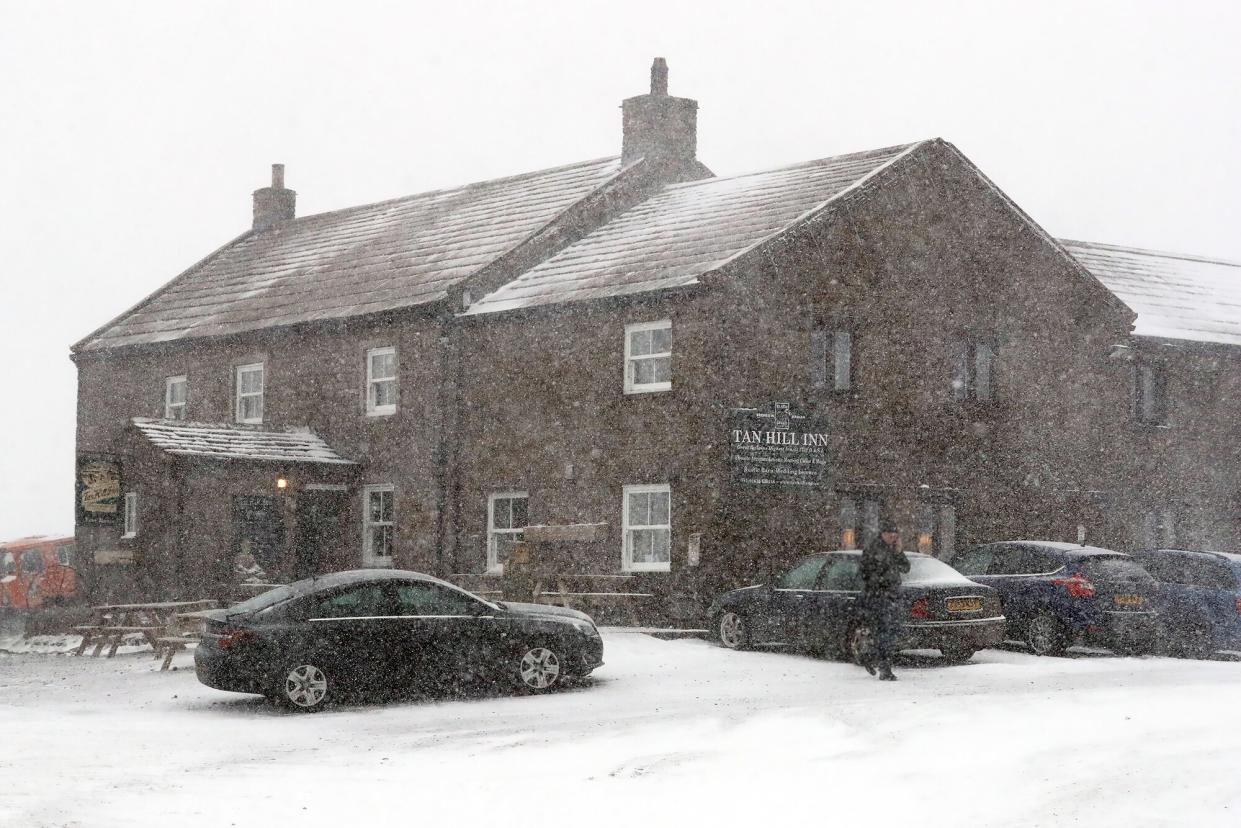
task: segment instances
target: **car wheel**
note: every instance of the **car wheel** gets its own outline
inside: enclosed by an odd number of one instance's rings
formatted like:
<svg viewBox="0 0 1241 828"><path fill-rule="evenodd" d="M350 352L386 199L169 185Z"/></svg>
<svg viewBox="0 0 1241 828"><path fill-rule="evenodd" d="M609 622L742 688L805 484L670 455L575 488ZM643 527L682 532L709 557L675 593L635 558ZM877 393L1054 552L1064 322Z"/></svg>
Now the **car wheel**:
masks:
<svg viewBox="0 0 1241 828"><path fill-rule="evenodd" d="M1063 655L1067 648L1067 635L1061 622L1049 614L1044 613L1037 616L1028 623L1026 631L1026 641L1032 651L1038 656L1051 655Z"/></svg>
<svg viewBox="0 0 1241 828"><path fill-rule="evenodd" d="M562 677L562 660L555 651L542 645L524 648L517 662L517 675L520 688L530 692L546 692L556 686Z"/></svg>
<svg viewBox="0 0 1241 828"><path fill-rule="evenodd" d="M876 637L873 630L868 624L860 623L850 628L846 641L844 651L850 660L859 665L863 666L872 659L876 648Z"/></svg>
<svg viewBox="0 0 1241 828"><path fill-rule="evenodd" d="M330 699L331 683L323 669L312 662L298 660L290 664L281 674L280 683L274 694L275 698L282 704L301 711L311 712L323 709Z"/></svg>
<svg viewBox="0 0 1241 828"><path fill-rule="evenodd" d="M748 649L750 645L750 634L748 625L744 616L736 612L726 611L717 617L716 626L717 633L721 644L729 649L736 650Z"/></svg>
<svg viewBox="0 0 1241 828"><path fill-rule="evenodd" d="M977 651L973 647L961 645L940 648L941 657L945 661L954 664L961 664L970 660Z"/></svg>

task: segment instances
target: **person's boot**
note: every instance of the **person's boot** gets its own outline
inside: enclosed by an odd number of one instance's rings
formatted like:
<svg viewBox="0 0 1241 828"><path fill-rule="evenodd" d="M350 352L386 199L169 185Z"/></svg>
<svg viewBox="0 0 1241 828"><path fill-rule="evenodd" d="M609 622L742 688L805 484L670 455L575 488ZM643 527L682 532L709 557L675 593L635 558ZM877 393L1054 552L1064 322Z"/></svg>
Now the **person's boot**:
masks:
<svg viewBox="0 0 1241 828"><path fill-rule="evenodd" d="M879 667L879 673L878 678L882 681L896 681L897 678L892 671L890 665L885 663Z"/></svg>

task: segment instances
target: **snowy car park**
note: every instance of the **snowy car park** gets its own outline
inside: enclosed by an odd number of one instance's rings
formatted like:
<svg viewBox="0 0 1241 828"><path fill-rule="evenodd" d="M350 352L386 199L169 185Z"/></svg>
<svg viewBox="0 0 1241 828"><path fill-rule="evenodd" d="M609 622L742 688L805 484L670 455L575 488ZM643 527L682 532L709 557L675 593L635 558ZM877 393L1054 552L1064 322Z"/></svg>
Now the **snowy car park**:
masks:
<svg viewBox="0 0 1241 828"><path fill-rule="evenodd" d="M291 820L303 825L350 825L418 814L420 821L516 818L534 807L545 824L738 824L812 817L889 824L915 819L920 825L1233 825L1241 798L1229 734L1241 726L1241 710L1235 703L1241 667L1224 654L1210 661L1115 657L1100 651L1074 650L1068 658L1040 658L1016 649L985 649L968 665L947 667L931 656L905 655L899 685L879 685L854 665L775 650L734 652L704 640L662 640L640 633L604 629L607 663L588 684L545 696L431 697L381 705L341 705L316 716L298 716L260 699L213 691L195 681L190 656L178 654L173 671L163 672L144 654L123 654L108 662L47 654L0 655L0 732L5 742L4 822L21 826L269 825Z"/></svg>

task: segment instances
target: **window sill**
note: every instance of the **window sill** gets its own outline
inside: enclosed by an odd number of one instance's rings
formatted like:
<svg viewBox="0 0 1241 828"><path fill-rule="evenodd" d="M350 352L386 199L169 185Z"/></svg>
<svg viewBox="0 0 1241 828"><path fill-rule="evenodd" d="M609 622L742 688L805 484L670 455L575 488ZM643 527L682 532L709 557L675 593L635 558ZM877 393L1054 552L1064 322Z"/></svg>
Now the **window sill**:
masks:
<svg viewBox="0 0 1241 828"><path fill-rule="evenodd" d="M373 558L368 560L364 560L363 564L364 568L391 569L394 567L393 558L390 556L388 557Z"/></svg>
<svg viewBox="0 0 1241 828"><path fill-rule="evenodd" d="M634 395L665 392L672 390L672 383L660 383L658 384L625 387L624 392L627 395Z"/></svg>
<svg viewBox="0 0 1241 828"><path fill-rule="evenodd" d="M380 418L392 416L396 414L396 409L395 406L389 408L388 407L372 409L367 409L366 416L370 418Z"/></svg>
<svg viewBox="0 0 1241 828"><path fill-rule="evenodd" d="M237 424L246 425L263 425L263 419L240 419L235 421Z"/></svg>
<svg viewBox="0 0 1241 828"><path fill-rule="evenodd" d="M133 533L125 533L120 536L120 539L125 540L129 540L133 539L137 537L137 533L135 532Z"/></svg>
<svg viewBox="0 0 1241 828"><path fill-rule="evenodd" d="M622 572L629 573L666 573L671 571L670 561L660 563L631 564L623 568Z"/></svg>

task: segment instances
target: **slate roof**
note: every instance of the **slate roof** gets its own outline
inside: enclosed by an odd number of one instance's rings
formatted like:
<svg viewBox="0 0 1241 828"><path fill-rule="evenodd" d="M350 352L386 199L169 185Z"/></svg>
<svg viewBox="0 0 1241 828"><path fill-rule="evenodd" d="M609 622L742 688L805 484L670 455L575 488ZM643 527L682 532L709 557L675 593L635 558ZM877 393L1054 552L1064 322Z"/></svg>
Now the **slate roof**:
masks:
<svg viewBox="0 0 1241 828"><path fill-rule="evenodd" d="M351 465L355 463L339 455L319 437L306 429L289 429L282 431L265 431L233 424L213 424L143 418L132 418L133 426L158 448L170 454L209 458L272 461L287 463L314 463Z"/></svg>
<svg viewBox="0 0 1241 828"><path fill-rule="evenodd" d="M620 174L620 159L607 158L295 219L262 231L248 232L197 264L126 313L77 344L76 350L92 350L197 337L222 335L316 320L336 319L433 302L445 298L446 290L526 242L563 212Z"/></svg>
<svg viewBox="0 0 1241 828"><path fill-rule="evenodd" d="M478 315L518 308L618 296L696 284L701 276L722 266L761 243L781 233L860 184L921 144L911 144L809 162L781 169L729 177L711 178L670 186L476 302L464 315Z"/></svg>
<svg viewBox="0 0 1241 828"><path fill-rule="evenodd" d="M1137 314L1133 333L1142 336L1241 345L1241 264L1204 258L1063 239L1062 244L1083 265Z"/></svg>

